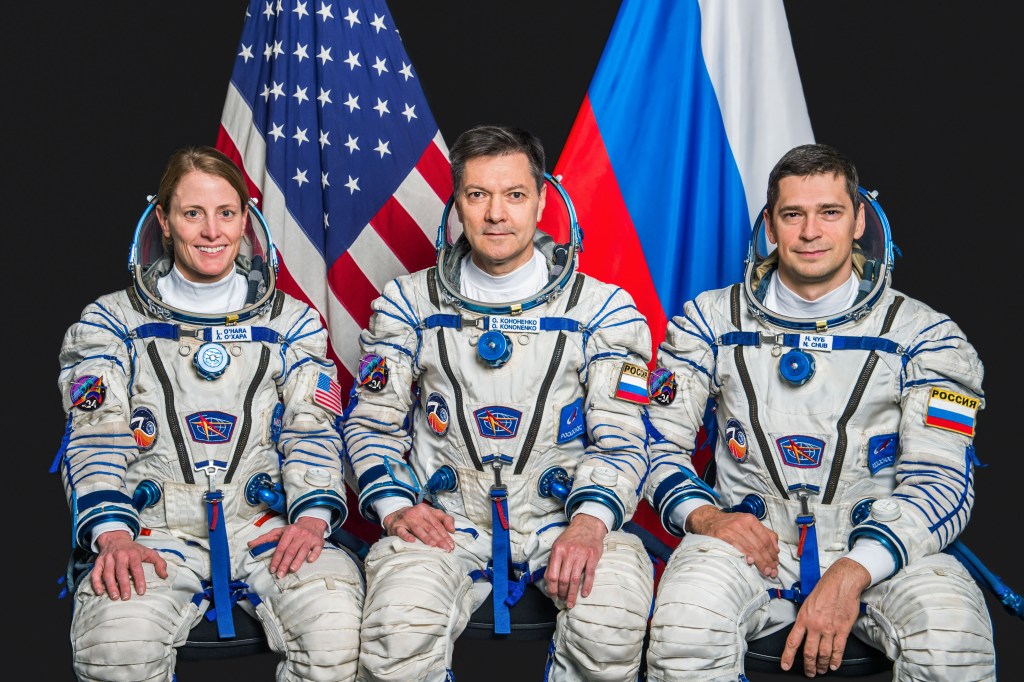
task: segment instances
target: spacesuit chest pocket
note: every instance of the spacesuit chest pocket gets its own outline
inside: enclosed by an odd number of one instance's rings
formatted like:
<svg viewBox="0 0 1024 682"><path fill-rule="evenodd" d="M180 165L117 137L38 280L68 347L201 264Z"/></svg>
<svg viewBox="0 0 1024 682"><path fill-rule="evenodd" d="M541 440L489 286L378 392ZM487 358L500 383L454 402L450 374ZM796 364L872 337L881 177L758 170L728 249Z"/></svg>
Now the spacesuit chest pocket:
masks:
<svg viewBox="0 0 1024 682"><path fill-rule="evenodd" d="M205 496L207 489L206 485L190 484L173 481L168 481L163 484L163 504L167 527L172 530L183 532L198 538L205 538L209 536L209 526ZM221 514L227 520L229 533L232 531L232 520L237 517L241 491L236 484L227 484L219 487L223 493Z"/></svg>

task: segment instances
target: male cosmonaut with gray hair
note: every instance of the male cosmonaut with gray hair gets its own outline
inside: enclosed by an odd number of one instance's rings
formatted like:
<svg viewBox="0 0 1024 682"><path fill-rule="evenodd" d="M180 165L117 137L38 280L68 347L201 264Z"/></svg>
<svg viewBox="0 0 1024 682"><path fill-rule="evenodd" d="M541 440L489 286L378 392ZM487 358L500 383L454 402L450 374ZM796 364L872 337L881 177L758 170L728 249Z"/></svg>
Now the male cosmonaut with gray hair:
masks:
<svg viewBox="0 0 1024 682"><path fill-rule="evenodd" d="M158 190L138 224L132 246L132 286L97 298L67 331L60 352L59 384L69 420L58 463L72 513L76 554L94 560L75 591L71 634L75 671L80 680L173 680L177 649L206 612L216 615L219 636L228 640L234 634L233 612L243 608L260 619L271 649L281 655L276 680L354 680L364 584L354 557L324 539L343 522L347 512L340 439L334 423L342 408L334 365L327 357L327 334L315 309L276 289L276 256L268 227L252 204L242 172L226 155L211 147L185 147L171 155Z"/></svg>
<svg viewBox="0 0 1024 682"><path fill-rule="evenodd" d="M793 624L780 659L783 669L799 665L809 677L839 666L849 636L856 636L882 650L893 661L896 680L994 680L995 660L991 624L983 595L965 567L945 551L967 525L974 500L975 420L983 404L983 365L962 331L950 318L890 287L893 247L887 222L873 195L859 188L856 168L845 156L827 145L803 145L786 152L770 174L766 209L754 232L743 282L696 296L668 325L651 383L651 470L645 492L669 531L684 536L662 575L651 625L647 678L653 681L690 679L734 681L742 677L746 643ZM709 398L713 402L717 434L714 488L698 478L690 458Z"/></svg>
<svg viewBox="0 0 1024 682"><path fill-rule="evenodd" d="M633 514L648 464L641 410L647 400L646 379L651 340L648 326L627 292L577 272L576 254L582 237L571 204L556 180L546 178L541 142L525 130L481 125L462 134L449 153L455 192L442 217L437 266L392 280L374 303L369 327L361 336L363 356L344 430L346 450L358 479L361 513L380 522L387 533L369 550L359 677L365 680L443 680L449 678L453 643L491 590L497 632L509 631L509 607L532 582L545 588L560 610L547 664L547 680L635 680L654 589L652 563L636 536L618 530ZM536 227L554 186L571 215L571 242L559 245ZM452 244L448 216L453 205L462 224L463 234Z"/></svg>

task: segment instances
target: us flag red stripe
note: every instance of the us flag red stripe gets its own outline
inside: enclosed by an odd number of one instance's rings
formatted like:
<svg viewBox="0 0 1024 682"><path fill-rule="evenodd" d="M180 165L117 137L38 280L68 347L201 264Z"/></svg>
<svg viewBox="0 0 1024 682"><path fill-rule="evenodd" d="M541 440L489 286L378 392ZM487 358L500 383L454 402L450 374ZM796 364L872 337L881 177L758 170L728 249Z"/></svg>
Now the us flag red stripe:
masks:
<svg viewBox="0 0 1024 682"><path fill-rule="evenodd" d="M217 147L236 160L249 179L250 188L270 226L280 256L279 288L318 309L330 334L331 357L338 363L340 383L350 386L359 361L358 335L369 321L370 304L390 279L432 264L437 226L451 192L448 153L386 4L380 0L355 0L344 3L252 0L248 8L221 119Z"/></svg>

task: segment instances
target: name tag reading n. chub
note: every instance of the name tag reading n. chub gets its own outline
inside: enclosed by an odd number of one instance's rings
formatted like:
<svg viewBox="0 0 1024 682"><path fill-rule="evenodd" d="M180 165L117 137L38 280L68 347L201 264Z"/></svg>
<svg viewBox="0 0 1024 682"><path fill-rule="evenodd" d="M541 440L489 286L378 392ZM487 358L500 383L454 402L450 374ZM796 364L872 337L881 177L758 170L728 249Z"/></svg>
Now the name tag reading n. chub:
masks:
<svg viewBox="0 0 1024 682"><path fill-rule="evenodd" d="M540 318L500 316L488 316L487 331L494 330L507 333L538 333L540 330Z"/></svg>
<svg viewBox="0 0 1024 682"><path fill-rule="evenodd" d="M799 348L803 350L822 351L831 352L833 348L833 337L826 335L799 334Z"/></svg>
<svg viewBox="0 0 1024 682"><path fill-rule="evenodd" d="M211 340L217 342L248 342L252 340L252 334L251 327L246 326L233 327L213 327L209 328L212 336Z"/></svg>

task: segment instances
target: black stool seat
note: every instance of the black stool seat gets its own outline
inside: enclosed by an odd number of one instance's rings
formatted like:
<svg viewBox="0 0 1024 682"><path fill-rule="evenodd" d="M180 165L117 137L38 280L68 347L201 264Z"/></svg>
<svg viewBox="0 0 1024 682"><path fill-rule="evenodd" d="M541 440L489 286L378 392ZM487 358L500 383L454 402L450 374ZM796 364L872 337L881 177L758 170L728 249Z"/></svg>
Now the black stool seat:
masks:
<svg viewBox="0 0 1024 682"><path fill-rule="evenodd" d="M848 639L842 662L837 670L826 672L829 677L859 677L892 671L892 663L882 651L851 635ZM788 626L770 635L748 642L748 651L744 662L746 671L783 674L787 672L780 668L781 655L792 626ZM797 652L794 664L788 672L803 677L802 646Z"/></svg>
<svg viewBox="0 0 1024 682"><path fill-rule="evenodd" d="M232 612L236 637L232 639L219 639L216 622L203 617L199 623L191 629L185 643L178 650L178 659L188 661L204 660L214 658L236 657L264 653L270 651L261 622L242 609L235 607Z"/></svg>
<svg viewBox="0 0 1024 682"><path fill-rule="evenodd" d="M517 603L510 608L511 633L506 635L495 635L494 630L493 596L489 594L483 604L473 613L467 626L459 638L476 640L497 638L521 641L550 639L554 632L559 611L550 598L534 585L528 585Z"/></svg>

